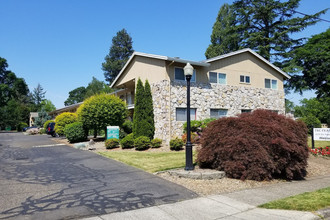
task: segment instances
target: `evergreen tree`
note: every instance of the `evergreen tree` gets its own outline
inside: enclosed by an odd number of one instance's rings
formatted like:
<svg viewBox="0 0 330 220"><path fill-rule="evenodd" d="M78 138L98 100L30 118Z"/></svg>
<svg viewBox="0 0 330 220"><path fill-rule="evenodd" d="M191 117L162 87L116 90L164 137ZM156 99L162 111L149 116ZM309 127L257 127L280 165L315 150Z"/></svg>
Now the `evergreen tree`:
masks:
<svg viewBox="0 0 330 220"><path fill-rule="evenodd" d="M146 126L145 113L145 101L144 103L145 92L143 84L140 78L139 77L137 84L135 98L134 110L133 121L133 130L134 138L135 138L142 136L146 136L143 134L145 134L144 130Z"/></svg>
<svg viewBox="0 0 330 220"><path fill-rule="evenodd" d="M146 132L145 136L149 137L152 140L154 137L155 128L154 124L154 120L153 103L151 89L148 80L146 80L144 89L145 91L145 95L144 99L145 103L145 114L147 127L146 128Z"/></svg>
<svg viewBox="0 0 330 220"><path fill-rule="evenodd" d="M43 127L43 126L46 121L51 119L51 118L47 113L45 109L45 108L42 107L41 111L39 113L38 111L38 116L35 121L35 125L39 127Z"/></svg>
<svg viewBox="0 0 330 220"><path fill-rule="evenodd" d="M286 1L272 0L236 0L233 4L233 10L235 11L238 28L242 34L241 39L243 39L241 46L244 47L253 49L266 59L273 62L278 61L284 62L290 55L290 51L298 45L302 45L304 38L294 39L289 35L302 31L307 27L316 23L320 15L325 13L327 10L323 10L313 15L297 16L296 9L298 8L300 0L290 0ZM283 67L281 63L277 62L274 64Z"/></svg>
<svg viewBox="0 0 330 220"><path fill-rule="evenodd" d="M45 95L46 91L44 91L43 87L42 87L39 82L36 88L34 88L32 96L35 104L37 107L37 111L41 111L41 104L44 99L45 101Z"/></svg>
<svg viewBox="0 0 330 220"><path fill-rule="evenodd" d="M314 36L308 40L306 44L294 50L293 57L293 63L297 65L299 69L298 69L297 73L292 74L292 79L291 77L289 87L301 92L304 90L315 89L318 98L326 98L330 99L330 28L324 32ZM298 71L301 69L303 71Z"/></svg>
<svg viewBox="0 0 330 220"><path fill-rule="evenodd" d="M213 29L211 37L211 43L207 49L205 55L207 59L214 57L234 51L240 49L240 43L241 41L239 33L238 26L236 26L237 22L236 17L231 5L227 4L221 5L221 7L215 22L213 26Z"/></svg>
<svg viewBox="0 0 330 220"><path fill-rule="evenodd" d="M112 38L112 44L110 48L109 54L105 57L105 61L102 65L102 69L104 72L105 79L111 84L117 76L127 61L134 51L133 48L132 43L133 45L132 39L125 29L120 30L122 31L117 32L116 36Z"/></svg>

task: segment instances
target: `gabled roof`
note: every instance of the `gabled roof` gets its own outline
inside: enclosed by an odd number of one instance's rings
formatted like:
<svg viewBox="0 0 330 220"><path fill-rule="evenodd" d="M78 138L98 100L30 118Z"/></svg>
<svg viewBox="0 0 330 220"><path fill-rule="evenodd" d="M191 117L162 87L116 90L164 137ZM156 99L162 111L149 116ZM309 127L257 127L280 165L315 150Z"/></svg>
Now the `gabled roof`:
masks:
<svg viewBox="0 0 330 220"><path fill-rule="evenodd" d="M84 102L78 102L80 103L71 104L73 105L66 106L62 108L57 109L48 113L48 114L52 114L60 112L64 112L73 108L78 107Z"/></svg>
<svg viewBox="0 0 330 220"><path fill-rule="evenodd" d="M288 79L292 78L286 73L279 68L274 65L267 60L265 59L257 53L250 49L250 48L247 48L233 52L225 54L212 58L202 61L203 62L210 63L214 61L220 60L226 58L236 55L246 52L249 52L260 59L265 63L267 64L274 69L279 72Z"/></svg>
<svg viewBox="0 0 330 220"><path fill-rule="evenodd" d="M134 52L124 66L120 72L110 86L111 87L115 86L114 85L120 77L131 62L135 56L139 56L151 58L163 60L168 61L173 61L179 63L183 63L185 64L189 62L191 65L200 66L206 66L204 67L210 66L210 64L205 62L200 62L196 61L186 60L178 58L165 56L159 55L150 54L138 52Z"/></svg>
<svg viewBox="0 0 330 220"><path fill-rule="evenodd" d="M245 48L247 49L244 49L233 52L219 56L202 61L196 61L186 60L178 58L151 54L138 52L134 52L121 70L120 72L110 86L111 87L115 86L114 85L121 76L125 70L132 61L135 56L139 56L157 59L169 61L173 61L179 63L183 63L185 64L189 62L191 65L207 67L211 65L209 64L214 61L220 60L226 58L246 52L249 52L280 73L285 77L288 79L292 78L286 73L279 68L274 65L252 50L249 48Z"/></svg>

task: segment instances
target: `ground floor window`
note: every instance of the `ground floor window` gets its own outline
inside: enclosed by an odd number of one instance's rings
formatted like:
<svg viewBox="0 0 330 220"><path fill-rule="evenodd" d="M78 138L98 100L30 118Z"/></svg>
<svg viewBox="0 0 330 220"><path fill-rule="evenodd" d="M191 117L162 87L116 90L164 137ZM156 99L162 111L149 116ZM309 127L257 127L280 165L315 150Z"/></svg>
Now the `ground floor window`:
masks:
<svg viewBox="0 0 330 220"><path fill-rule="evenodd" d="M210 117L212 118L216 118L216 119L224 117L228 116L227 115L228 110L226 109L210 109Z"/></svg>
<svg viewBox="0 0 330 220"><path fill-rule="evenodd" d="M186 121L187 119L187 109L185 108L176 108L176 121ZM191 108L190 111L190 119L192 120L196 120L196 108Z"/></svg>
<svg viewBox="0 0 330 220"><path fill-rule="evenodd" d="M253 110L249 109L243 109L242 108L241 113L249 113Z"/></svg>

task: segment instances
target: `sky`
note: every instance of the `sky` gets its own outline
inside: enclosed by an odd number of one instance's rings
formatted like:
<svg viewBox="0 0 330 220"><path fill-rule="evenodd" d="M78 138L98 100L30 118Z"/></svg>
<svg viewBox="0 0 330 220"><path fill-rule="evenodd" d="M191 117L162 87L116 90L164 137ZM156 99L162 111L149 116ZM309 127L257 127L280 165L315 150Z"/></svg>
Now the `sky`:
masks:
<svg viewBox="0 0 330 220"><path fill-rule="evenodd" d="M133 47L135 51L199 61L205 59L204 53L210 42L210 37L214 23L221 5L227 3L231 4L233 0L169 0L165 1L145 0L69 0L0 0L0 19L1 23L0 42L0 57L5 58L9 66L9 70L13 71L18 77L24 78L31 92L40 83L46 92L46 98L51 100L58 109L64 107L64 102L68 97L70 91L81 86L87 86L93 76L100 80L105 80L101 67L105 57L109 52L111 41L118 31L124 27L133 39ZM330 8L330 0L301 0L297 11L308 14L312 14L326 8ZM308 37L323 32L329 27L330 23L322 21L302 32L296 37ZM314 96L314 92L305 92L303 96L293 93L286 97L297 105L302 98L309 98ZM326 14L320 17L330 21L330 9Z"/></svg>

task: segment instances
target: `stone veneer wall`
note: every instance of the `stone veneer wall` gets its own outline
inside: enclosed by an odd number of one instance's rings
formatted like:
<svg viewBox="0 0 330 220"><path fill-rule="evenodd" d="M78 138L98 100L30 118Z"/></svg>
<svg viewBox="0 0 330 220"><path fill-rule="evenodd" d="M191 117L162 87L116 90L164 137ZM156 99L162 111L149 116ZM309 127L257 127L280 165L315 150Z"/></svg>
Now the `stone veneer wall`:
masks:
<svg viewBox="0 0 330 220"><path fill-rule="evenodd" d="M241 109L255 109L260 108L264 109L275 110L281 114L285 114L284 95L284 91L260 88L255 88L244 86L236 86L212 84L191 83L191 108L196 108L196 119L201 120L210 117L210 109L227 109L228 111L227 116L234 116L241 113ZM186 82L171 82L171 86L169 86L169 81L165 80L152 85L152 90L154 107L155 121L155 137L161 138L168 143L171 138L182 135L183 127L184 122L176 121L176 108L186 108Z"/></svg>

